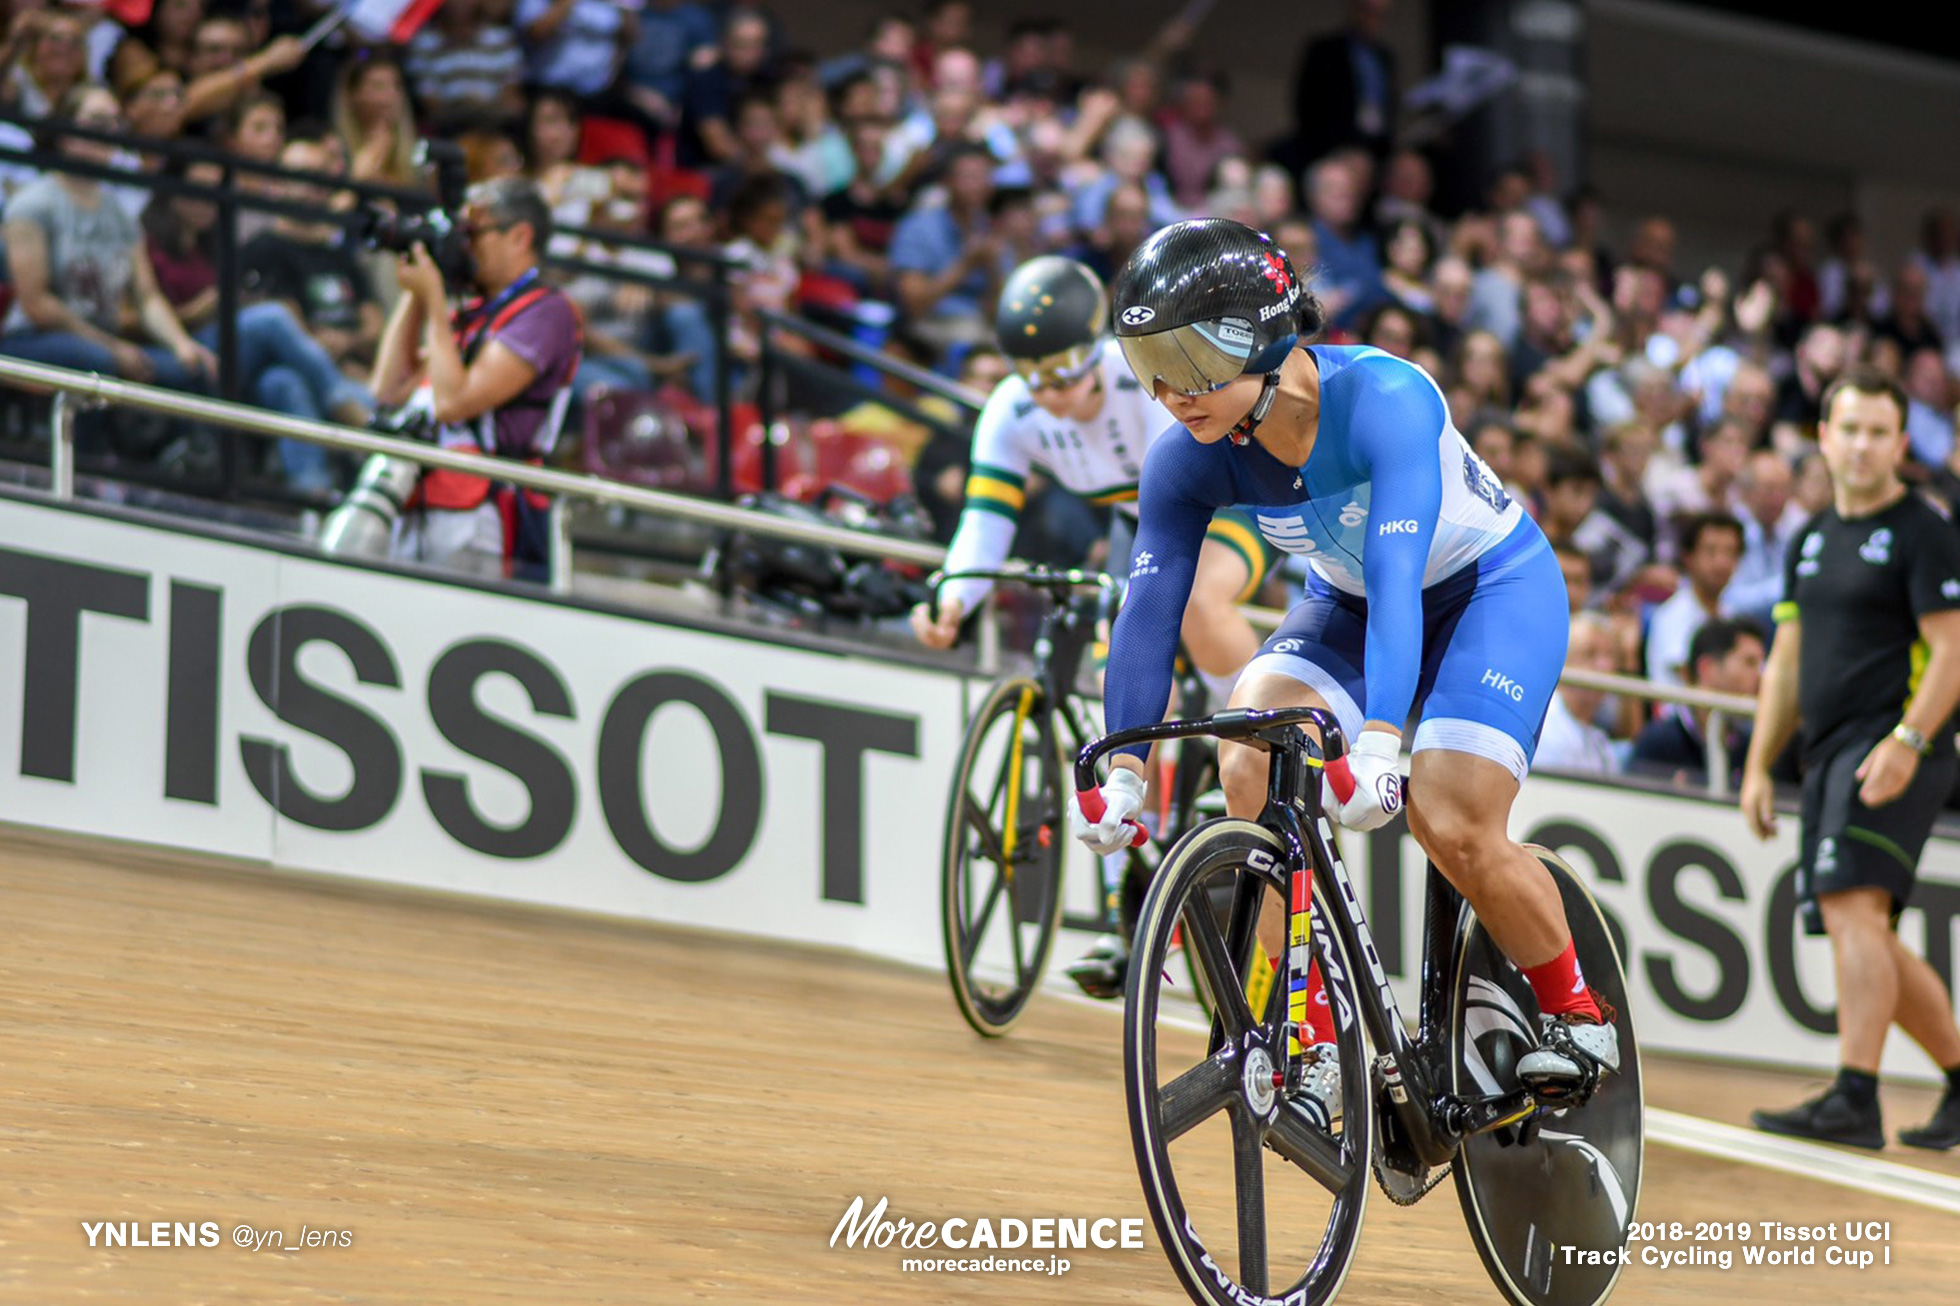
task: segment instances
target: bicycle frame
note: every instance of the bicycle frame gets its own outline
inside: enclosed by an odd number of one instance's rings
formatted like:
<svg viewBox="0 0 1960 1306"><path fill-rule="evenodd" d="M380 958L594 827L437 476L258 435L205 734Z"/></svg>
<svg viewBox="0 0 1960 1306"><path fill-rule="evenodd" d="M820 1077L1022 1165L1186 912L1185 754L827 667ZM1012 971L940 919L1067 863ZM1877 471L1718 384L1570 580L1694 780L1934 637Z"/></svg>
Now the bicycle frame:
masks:
<svg viewBox="0 0 1960 1306"><path fill-rule="evenodd" d="M1047 593L1052 601L1042 615L1032 650L1032 678L1040 688L1045 706L1033 714L1043 717L1038 726L1044 749L1054 750L1058 740L1073 753L1093 739L1088 721L1076 708L1076 683L1085 654L1094 638L1096 623L1113 608L1114 582L1103 573L1074 570L1059 572L1010 566L937 573L927 579L935 598L943 581L958 579L976 579L1022 585ZM1065 928L1100 931L1110 927L1105 914L1086 916L1065 913L1061 921ZM1018 755L1013 763L1017 773L1028 759Z"/></svg>
<svg viewBox="0 0 1960 1306"><path fill-rule="evenodd" d="M1431 866L1427 887L1418 1033L1412 1040L1388 983L1352 881L1334 846L1314 771L1345 769L1345 742L1337 721L1322 708L1301 707L1265 710L1235 709L1206 718L1127 730L1093 743L1078 755L1075 780L1079 791L1094 787L1094 762L1107 752L1139 743L1204 734L1263 747L1272 754L1266 802L1258 822L1279 835L1295 931L1303 926L1314 883L1335 908L1321 924L1339 935L1349 956L1362 959L1367 976L1326 976L1330 1001L1351 992L1375 1051L1375 1063L1395 1121L1417 1159L1429 1167L1447 1164L1468 1136L1525 1119L1537 1105L1526 1089L1494 1096L1465 1096L1449 1091L1447 1014L1454 966L1449 955L1464 900ZM1235 896L1225 940L1232 958L1250 957L1261 897L1247 888L1257 881L1247 876ZM1298 1068L1282 1042L1274 1048L1287 1062L1279 1068L1291 1086ZM1283 963L1289 992L1300 962L1291 946ZM1319 748L1299 725L1316 725L1323 742ZM1210 1054L1216 1054L1221 1033L1215 1024ZM1345 1025L1358 1014L1335 1012ZM1338 965L1328 949L1322 964Z"/></svg>

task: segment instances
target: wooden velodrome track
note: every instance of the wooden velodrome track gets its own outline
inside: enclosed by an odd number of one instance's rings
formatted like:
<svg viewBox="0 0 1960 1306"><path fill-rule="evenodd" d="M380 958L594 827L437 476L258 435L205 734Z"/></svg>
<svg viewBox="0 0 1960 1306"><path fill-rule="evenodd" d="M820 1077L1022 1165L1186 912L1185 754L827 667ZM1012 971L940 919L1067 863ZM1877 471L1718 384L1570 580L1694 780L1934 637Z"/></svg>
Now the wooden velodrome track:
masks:
<svg viewBox="0 0 1960 1306"><path fill-rule="evenodd" d="M1121 1104L1117 1022L1108 1010L1046 997L1008 1040L982 1045L958 1020L940 977L835 955L288 877L0 826L0 1302L370 1302L1158 1302L1184 1301L1158 1249L1072 1251L1067 1275L902 1272L900 1251L830 1249L830 1233L855 1195L915 1217L1143 1216ZM1960 1280L1960 1216L1650 1143L1641 1217L1652 1220L1891 1221L1890 1267L1629 1268L1615 1303L1953 1303ZM1496 1302L1447 1185L1411 1211L1371 1201L1363 1250L1343 1302ZM1648 1062L1650 1102L1739 1122L1752 1104L1794 1101L1802 1081ZM82 1226L102 1221L217 1222L221 1246L92 1249ZM1886 1088L1889 1126L1922 1119L1931 1095ZM236 1224L283 1232L288 1250L247 1251L228 1241ZM290 1248L301 1227L351 1232L351 1247ZM1960 1176L1960 1160L1891 1148L1886 1159Z"/></svg>

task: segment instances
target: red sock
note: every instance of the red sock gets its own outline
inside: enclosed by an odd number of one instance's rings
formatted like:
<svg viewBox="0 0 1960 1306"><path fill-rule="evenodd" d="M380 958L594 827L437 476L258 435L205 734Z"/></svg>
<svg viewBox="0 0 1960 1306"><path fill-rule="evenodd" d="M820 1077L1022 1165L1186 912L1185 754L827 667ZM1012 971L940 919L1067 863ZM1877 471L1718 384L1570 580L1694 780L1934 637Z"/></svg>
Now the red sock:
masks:
<svg viewBox="0 0 1960 1306"><path fill-rule="evenodd" d="M1552 1015L1581 1014L1596 1022L1601 1021L1601 1014L1582 973L1573 944L1569 939L1560 956L1540 965L1521 969L1534 990L1541 1012Z"/></svg>
<svg viewBox="0 0 1960 1306"><path fill-rule="evenodd" d="M1311 1044L1337 1043L1337 1029L1319 966L1317 960L1310 963L1307 979L1307 999L1306 1010L1307 1022L1312 1032Z"/></svg>
<svg viewBox="0 0 1960 1306"><path fill-rule="evenodd" d="M1309 966L1306 991L1306 1016L1309 1036L1302 1041L1308 1046L1337 1043L1337 1030L1317 960L1311 960ZM1276 971L1280 962L1276 957L1271 962Z"/></svg>

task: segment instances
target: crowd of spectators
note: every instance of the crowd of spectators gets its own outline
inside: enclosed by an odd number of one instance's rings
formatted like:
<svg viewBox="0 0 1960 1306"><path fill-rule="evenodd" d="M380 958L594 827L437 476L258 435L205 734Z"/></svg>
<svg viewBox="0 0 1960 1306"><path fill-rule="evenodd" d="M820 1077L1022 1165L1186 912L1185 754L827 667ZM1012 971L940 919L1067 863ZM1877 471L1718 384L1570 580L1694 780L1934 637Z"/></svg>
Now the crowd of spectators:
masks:
<svg viewBox="0 0 1960 1306"><path fill-rule="evenodd" d="M1856 215L1765 214L1761 243L1730 267L1683 267L1667 215L1616 211L1609 243L1607 203L1532 159L1494 171L1476 202L1440 211L1431 153L1402 143L1399 69L1381 36L1386 0L1354 0L1344 27L1299 51L1297 123L1273 140L1236 115L1226 71L1189 56L1195 29L1174 19L1114 67L1085 67L1066 17L1019 18L996 47L977 39L971 0L927 0L818 50L789 49L770 8L679 0L449 0L404 50L355 48L344 30L310 51L298 40L327 0L1 0L0 96L15 115L218 143L245 157L375 182L416 187L415 142L436 135L463 145L474 180L521 171L540 183L562 227L651 235L681 250L719 250L739 264L733 331L719 339L698 300L644 282L582 274L567 286L587 317L587 369L578 386L710 395L724 366L740 397L753 391L763 309L811 314L955 377L998 374L988 346L994 295L1014 266L1036 253L1069 252L1108 277L1153 229L1189 214L1233 217L1267 230L1314 279L1337 341L1367 342L1420 363L1440 382L1456 425L1546 530L1565 561L1575 624L1574 663L1751 694L1786 545L1830 492L1813 440L1822 390L1847 365L1871 363L1908 390L1915 475L1930 496L1960 498L1955 378L1960 362L1960 213L1929 211L1917 249L1891 267L1875 263ZM209 375L209 223L196 207L13 163L4 169L10 300L0 350L189 386ZM252 214L240 234L247 301L276 307L280 347L252 361L249 398L292 412L353 413L391 286L385 269L343 247L338 226ZM1555 764L1686 777L1703 716L1667 713L1668 734L1615 700L1567 689ZM930 509L950 522L963 452L886 417ZM552 252L658 274L674 266L664 256L561 234ZM344 198L277 178L249 183L285 199L334 206ZM130 172L160 166L134 144L115 154ZM1096 536L1062 526L1051 543L1065 550ZM62 152L108 159L104 148L71 139Z"/></svg>

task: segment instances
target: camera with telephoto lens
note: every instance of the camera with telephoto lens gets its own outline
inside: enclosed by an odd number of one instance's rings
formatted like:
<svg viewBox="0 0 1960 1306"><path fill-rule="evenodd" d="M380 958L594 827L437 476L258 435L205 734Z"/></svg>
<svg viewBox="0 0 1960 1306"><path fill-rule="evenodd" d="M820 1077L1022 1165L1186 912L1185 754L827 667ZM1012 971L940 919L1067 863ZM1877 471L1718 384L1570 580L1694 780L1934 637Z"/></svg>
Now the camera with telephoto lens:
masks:
<svg viewBox="0 0 1960 1306"><path fill-rule="evenodd" d="M412 402L401 406L379 408L369 420L368 429L375 433L435 443L439 432L432 414L426 405Z"/></svg>
<svg viewBox="0 0 1960 1306"><path fill-rule="evenodd" d="M473 274L468 235L462 215L468 178L461 149L448 142L425 140L418 146L415 161L419 172L433 169L437 195L436 207L420 213L400 213L370 200L356 211L349 232L357 248L405 255L418 245L426 249L450 287L468 287Z"/></svg>
<svg viewBox="0 0 1960 1306"><path fill-rule="evenodd" d="M403 214L370 202L357 211L349 232L359 248L405 254L418 245L425 247L452 291L468 290L475 274L463 214L468 180L461 149L447 142L425 141L417 148L417 170L434 172L438 205L427 212ZM354 486L324 522L317 541L326 553L359 556L387 556L396 523L422 476L422 467L412 460L376 453L366 460ZM379 410L369 422L370 431L434 443L440 431L427 404L413 403Z"/></svg>
<svg viewBox="0 0 1960 1306"><path fill-rule="evenodd" d="M411 498L424 469L412 460L376 453L367 458L353 487L324 521L317 540L322 550L333 555L387 557L396 521ZM427 405L412 403L376 411L368 426L375 433L434 443L440 432Z"/></svg>

